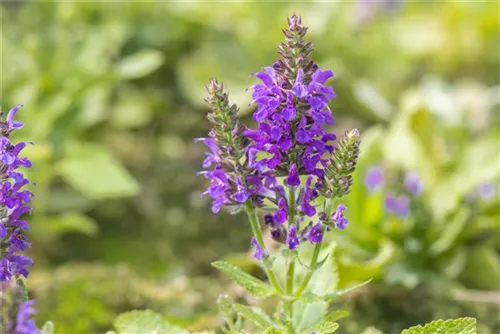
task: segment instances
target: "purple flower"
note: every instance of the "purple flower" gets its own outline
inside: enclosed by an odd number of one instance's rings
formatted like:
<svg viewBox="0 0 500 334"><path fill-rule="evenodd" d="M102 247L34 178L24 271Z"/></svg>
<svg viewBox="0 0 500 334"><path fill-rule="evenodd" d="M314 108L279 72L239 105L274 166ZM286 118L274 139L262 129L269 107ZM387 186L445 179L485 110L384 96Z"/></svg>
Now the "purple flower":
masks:
<svg viewBox="0 0 500 334"><path fill-rule="evenodd" d="M309 230L306 235L307 240L312 243L318 243L322 242L323 238L322 224L319 221L318 223L312 226Z"/></svg>
<svg viewBox="0 0 500 334"><path fill-rule="evenodd" d="M410 213L410 203L409 198L405 196L401 196L397 197L392 195L387 195L385 199L385 209L390 213L394 213L401 217L405 217L409 215Z"/></svg>
<svg viewBox="0 0 500 334"><path fill-rule="evenodd" d="M259 261L263 259L265 255L265 251L264 250L258 242L256 238L252 236L250 244L254 249L254 253L253 257L257 260L259 260Z"/></svg>
<svg viewBox="0 0 500 334"><path fill-rule="evenodd" d="M278 202L278 209L275 213L274 216L274 220L279 224L283 224L288 218L288 206L286 202L286 199L282 198L280 198Z"/></svg>
<svg viewBox="0 0 500 334"><path fill-rule="evenodd" d="M300 205L301 209L304 213L306 215L310 217L314 216L316 214L316 210L315 207L310 204L312 201L316 199L318 195L316 190L315 189L311 187L312 178L314 178L312 176L308 176L304 189L304 194Z"/></svg>
<svg viewBox="0 0 500 334"><path fill-rule="evenodd" d="M405 179L404 184L407 190L411 192L411 193L415 195L419 195L422 193L423 189L423 185L419 176L417 172L412 171L407 173Z"/></svg>
<svg viewBox="0 0 500 334"><path fill-rule="evenodd" d="M346 228L348 224L348 220L344 215L344 211L346 210L346 206L343 204L339 204L337 207L336 212L333 214L332 219L336 224L336 226L340 229L344 229Z"/></svg>
<svg viewBox="0 0 500 334"><path fill-rule="evenodd" d="M295 224L291 224L289 227L289 229L286 241L287 244L289 249L292 250L298 247L299 245L299 241L297 237L297 229Z"/></svg>
<svg viewBox="0 0 500 334"><path fill-rule="evenodd" d="M286 181L287 185L291 187L295 187L300 185L300 179L298 173L296 164L294 162L290 168L290 169L287 179L286 177Z"/></svg>
<svg viewBox="0 0 500 334"><path fill-rule="evenodd" d="M365 175L365 184L367 188L368 188L370 192L374 192L377 189L383 184L384 180L383 170L378 166L373 166L368 169Z"/></svg>
<svg viewBox="0 0 500 334"><path fill-rule="evenodd" d="M16 334L37 334L41 333L36 326L35 322L31 317L37 313L33 306L36 301L28 300L21 303L17 316L16 323Z"/></svg>
<svg viewBox="0 0 500 334"><path fill-rule="evenodd" d="M9 281L12 277L23 276L27 277L29 273L28 268L32 264L32 260L21 254L29 248L30 244L24 233L28 228L27 221L19 219L24 215L31 212L30 202L33 195L30 191L23 188L30 183L18 169L19 167L30 168L32 163L26 158L19 155L26 146L24 142L13 144L8 138L13 130L21 128L22 124L13 119L19 109L19 106L10 110L5 121L0 121L0 127L2 134L0 138L0 203L4 208L0 217L0 237L3 241L0 245L0 281Z"/></svg>
<svg viewBox="0 0 500 334"><path fill-rule="evenodd" d="M484 200L490 200L497 194L498 188L494 183L488 182L483 182L485 183L480 184L477 190L480 197Z"/></svg>

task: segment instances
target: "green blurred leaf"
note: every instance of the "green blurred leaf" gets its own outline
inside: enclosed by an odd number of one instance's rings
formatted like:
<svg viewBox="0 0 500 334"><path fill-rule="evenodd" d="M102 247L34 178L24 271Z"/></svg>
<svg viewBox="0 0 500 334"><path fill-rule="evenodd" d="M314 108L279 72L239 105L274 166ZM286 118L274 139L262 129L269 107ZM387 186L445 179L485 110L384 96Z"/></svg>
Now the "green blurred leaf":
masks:
<svg viewBox="0 0 500 334"><path fill-rule="evenodd" d="M165 322L160 315L148 310L142 311L133 311L122 314L115 319L114 324L118 334L187 334L188 332L180 328L172 326Z"/></svg>
<svg viewBox="0 0 500 334"><path fill-rule="evenodd" d="M232 265L226 262L220 261L212 262L212 266L225 273L234 281L239 285L244 288L253 295L259 297L269 297L277 294L273 287L248 274L239 268Z"/></svg>
<svg viewBox="0 0 500 334"><path fill-rule="evenodd" d="M244 305L236 303L234 306L235 311L241 316L246 319L251 321L261 328L266 328L273 325L272 321L265 312L261 309L257 307L251 307Z"/></svg>
<svg viewBox="0 0 500 334"><path fill-rule="evenodd" d="M119 198L132 196L137 194L139 190L139 186L132 176L107 151L99 148L86 147L84 150L75 152L61 161L58 166L59 171L64 180L76 190L80 192L84 195L92 199Z"/></svg>
<svg viewBox="0 0 500 334"><path fill-rule="evenodd" d="M142 50L132 55L122 58L116 66L117 72L121 78L128 79L133 79L142 77L152 72L161 66L164 62L164 58L163 54L159 51L155 50Z"/></svg>
<svg viewBox="0 0 500 334"><path fill-rule="evenodd" d="M84 234L88 236L92 236L96 235L99 229L97 223L91 218L81 213L75 212L68 212L58 216L49 218L44 226L49 229L54 233L61 234L72 232L76 232Z"/></svg>
<svg viewBox="0 0 500 334"><path fill-rule="evenodd" d="M401 334L436 334L440 333L447 334L477 334L476 323L476 318L459 318L452 320L437 320L427 324L423 326L418 325L405 330L403 330Z"/></svg>
<svg viewBox="0 0 500 334"><path fill-rule="evenodd" d="M430 245L429 252L430 254L435 256L446 251L451 247L452 247L456 240L463 230L465 226L470 213L468 208L464 208L457 213L454 217L451 222L440 225L444 228L438 232L438 237L436 241Z"/></svg>
<svg viewBox="0 0 500 334"><path fill-rule="evenodd" d="M500 258L494 249L482 247L476 247L469 252L467 264L463 274L463 278L472 288L485 289L500 289Z"/></svg>
<svg viewBox="0 0 500 334"><path fill-rule="evenodd" d="M45 323L41 329L42 333L45 334L53 334L54 332L54 323L50 321L45 322Z"/></svg>
<svg viewBox="0 0 500 334"><path fill-rule="evenodd" d="M280 329L278 329L273 327L269 327L269 329L268 327L264 333L265 334L285 334L283 333L285 332Z"/></svg>

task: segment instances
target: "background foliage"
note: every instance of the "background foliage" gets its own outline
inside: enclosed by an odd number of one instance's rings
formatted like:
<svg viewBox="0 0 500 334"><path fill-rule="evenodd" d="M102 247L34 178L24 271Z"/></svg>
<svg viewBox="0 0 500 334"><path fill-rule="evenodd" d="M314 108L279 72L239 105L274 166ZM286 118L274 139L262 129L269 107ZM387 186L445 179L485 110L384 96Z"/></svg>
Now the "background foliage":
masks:
<svg viewBox="0 0 500 334"><path fill-rule="evenodd" d="M40 324L50 318L60 333L91 333L111 330L113 319L126 310L151 308L171 322L194 331L218 326L215 301L221 291L252 303L252 298L227 282L222 285L213 283L220 278L208 264L223 257L257 275L261 274L247 255L249 235L242 216L210 215L206 198L198 197L205 180L193 176L200 166L204 148L191 140L208 132L209 123L204 120L204 85L212 75L225 83L233 100L241 105L245 121L250 123L247 88L256 81L248 74L275 60L276 47L287 15L297 11L310 27L309 39L316 45L315 58L322 67L335 70L334 84L338 97L332 105L338 133L357 125L364 133L361 165L355 178L355 187L347 200L351 228L335 236L335 262L325 271L324 282L334 280L342 287L373 277L374 282L347 298L352 317L341 320L345 333L358 333L372 323L388 334L438 317L479 316L480 333L500 331L497 294L500 287L500 219L498 194L486 199L477 195L478 188L487 181L498 190L500 172L499 139L499 8L496 2L358 2L318 3L253 2L231 3L6 2L1 4L1 106L4 111L14 104L25 103L20 116L26 125L22 138L36 143L29 152L35 166L29 175L37 184L30 236L34 244L31 252L36 262L28 287L38 300ZM425 189L423 196L412 200L413 216L405 221L383 213L383 193L402 187L397 173L415 169L422 177ZM372 195L363 186L364 173L371 165L382 165L389 173L392 185Z"/></svg>

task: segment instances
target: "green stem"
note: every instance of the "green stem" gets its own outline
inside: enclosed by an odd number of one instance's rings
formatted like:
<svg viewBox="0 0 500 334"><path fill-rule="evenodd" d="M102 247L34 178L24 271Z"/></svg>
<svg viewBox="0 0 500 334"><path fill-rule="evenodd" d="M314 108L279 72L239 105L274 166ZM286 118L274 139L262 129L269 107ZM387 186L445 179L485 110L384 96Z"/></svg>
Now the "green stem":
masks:
<svg viewBox="0 0 500 334"><path fill-rule="evenodd" d="M292 255L288 259L288 265L286 279L286 295L293 296L294 281L295 275L295 259ZM295 209L296 211L295 202L295 189L292 187L289 188L288 209L289 207L288 216L288 222L289 226L296 223L295 218ZM285 307L288 319L287 328L287 332L290 334L294 334L293 323L293 300L291 300L286 302Z"/></svg>
<svg viewBox="0 0 500 334"><path fill-rule="evenodd" d="M249 199L245 204L245 210L249 218L253 234L259 244L264 250L268 255L269 253L266 247L263 239L262 232L256 213L252 204ZM267 268L264 264L264 269L271 283L278 293L281 294L283 293L283 289L280 285L272 268Z"/></svg>
<svg viewBox="0 0 500 334"><path fill-rule="evenodd" d="M317 267L319 254L323 243L321 242L316 244L313 253L310 263L308 271L305 276L302 282L294 295L297 297L301 296L304 291L307 287ZM330 216L334 201L333 197L332 199L328 199L328 203L325 213L328 218ZM326 230L326 226L322 226L322 232L324 236Z"/></svg>

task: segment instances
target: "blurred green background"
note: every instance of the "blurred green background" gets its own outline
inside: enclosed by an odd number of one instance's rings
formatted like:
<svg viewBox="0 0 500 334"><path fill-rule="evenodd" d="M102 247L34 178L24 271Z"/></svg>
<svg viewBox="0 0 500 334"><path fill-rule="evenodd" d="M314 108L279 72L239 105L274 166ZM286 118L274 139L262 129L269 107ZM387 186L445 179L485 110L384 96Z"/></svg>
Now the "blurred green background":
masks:
<svg viewBox="0 0 500 334"><path fill-rule="evenodd" d="M355 126L364 134L360 166L355 177L355 186L348 198L350 229L334 236L339 284L347 285L373 276L374 283L340 303L350 309L353 315L343 323L343 333L359 333L371 323L386 333L439 317L470 315L479 317L480 333L500 333L500 221L498 188L500 172L499 109L500 97L499 4L494 2L415 2L394 0L377 2L288 3L284 2L196 3L128 2L9 2L1 4L1 105L3 111L19 103L26 105L18 115L26 125L16 138L36 142L27 152L35 165L28 175L36 184L30 235L35 263L27 286L38 301L38 324L50 319L56 323L56 333L105 333L118 313L137 308L150 308L192 331L214 328L219 324L215 302L219 293L228 291L234 298L251 300L210 268L210 261L225 257L259 276L258 268L248 255L249 231L245 216L211 215L207 198L199 198L206 180L195 177L203 158L204 145L195 145L192 138L206 135L210 124L205 119L204 86L212 76L224 82L232 100L240 105L244 121L251 124L250 94L244 90L256 82L250 74L273 62L287 16L296 11L310 28L309 39L315 46L314 57L321 67L335 70L333 84L338 96L331 105L336 121L334 129L338 134ZM412 204L417 206L410 220L400 220L383 214L383 192L368 194L363 183L364 173L371 165L382 165L389 171L417 170L422 177L426 192ZM485 183L492 185L497 195L481 198L476 191Z"/></svg>

